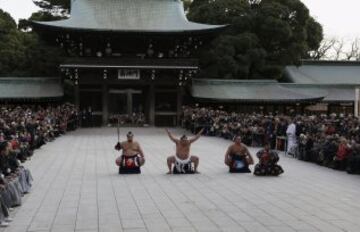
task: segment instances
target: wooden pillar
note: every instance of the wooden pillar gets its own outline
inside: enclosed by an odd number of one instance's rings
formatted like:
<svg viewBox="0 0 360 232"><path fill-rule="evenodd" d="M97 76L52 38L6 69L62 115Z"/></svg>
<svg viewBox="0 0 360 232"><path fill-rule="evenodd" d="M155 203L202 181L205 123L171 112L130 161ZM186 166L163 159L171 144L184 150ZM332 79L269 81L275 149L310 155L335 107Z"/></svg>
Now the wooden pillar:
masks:
<svg viewBox="0 0 360 232"><path fill-rule="evenodd" d="M80 110L80 95L79 86L80 85L76 84L74 86L74 102L75 106L78 111Z"/></svg>
<svg viewBox="0 0 360 232"><path fill-rule="evenodd" d="M359 94L360 96L360 91L359 87L356 87L355 90L355 95L354 110L354 115L355 117L359 117L360 113L359 106L360 97Z"/></svg>
<svg viewBox="0 0 360 232"><path fill-rule="evenodd" d="M175 118L177 118L176 122L177 120L176 126L181 126L181 122L182 108L183 104L184 88L182 86L178 86L177 91L177 117Z"/></svg>
<svg viewBox="0 0 360 232"><path fill-rule="evenodd" d="M130 117L132 115L133 111L133 94L131 90L127 90L126 92L127 98L127 113Z"/></svg>
<svg viewBox="0 0 360 232"><path fill-rule="evenodd" d="M109 112L108 101L108 97L109 93L108 86L105 82L102 86L102 122L103 126L107 125L108 124Z"/></svg>
<svg viewBox="0 0 360 232"><path fill-rule="evenodd" d="M148 123L152 126L156 125L155 124L155 90L154 83L151 83L149 87L148 98L147 100L148 104L148 117L149 121Z"/></svg>

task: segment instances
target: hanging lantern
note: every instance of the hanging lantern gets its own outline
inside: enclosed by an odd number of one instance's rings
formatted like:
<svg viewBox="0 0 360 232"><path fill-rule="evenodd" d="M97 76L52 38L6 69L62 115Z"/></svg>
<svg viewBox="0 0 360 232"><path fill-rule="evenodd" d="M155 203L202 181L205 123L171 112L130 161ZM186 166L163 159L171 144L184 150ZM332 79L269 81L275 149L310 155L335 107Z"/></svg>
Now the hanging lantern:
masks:
<svg viewBox="0 0 360 232"><path fill-rule="evenodd" d="M104 80L108 79L107 78L107 70L105 69L104 68L103 75Z"/></svg>
<svg viewBox="0 0 360 232"><path fill-rule="evenodd" d="M106 55L109 55L107 56L111 55L112 51L110 43L107 43L107 46L105 50Z"/></svg>
<svg viewBox="0 0 360 232"><path fill-rule="evenodd" d="M151 80L155 80L156 72L157 71L153 69L151 72Z"/></svg>
<svg viewBox="0 0 360 232"><path fill-rule="evenodd" d="M85 54L88 56L92 55L91 54L91 48L86 48L85 50Z"/></svg>

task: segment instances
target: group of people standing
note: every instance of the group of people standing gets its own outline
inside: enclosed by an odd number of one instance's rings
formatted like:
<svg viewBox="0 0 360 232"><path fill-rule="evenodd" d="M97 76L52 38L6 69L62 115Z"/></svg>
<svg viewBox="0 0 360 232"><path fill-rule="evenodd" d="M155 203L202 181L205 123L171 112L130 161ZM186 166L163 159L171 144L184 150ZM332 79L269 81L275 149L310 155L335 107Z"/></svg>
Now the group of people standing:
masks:
<svg viewBox="0 0 360 232"><path fill-rule="evenodd" d="M52 141L59 136L69 130L73 130L77 128L77 112L74 106L69 104L45 106L37 105L0 105L1 112L0 113L0 227L7 227L12 220L9 213L13 208L21 205L22 201L22 196L30 192L32 181L31 171L27 169L22 165L32 157L34 150L39 148L48 142Z"/></svg>
<svg viewBox="0 0 360 232"><path fill-rule="evenodd" d="M334 114L327 115L323 114L317 115L288 115L273 113L264 114L254 113L251 114L239 113L209 107L185 106L183 109L183 127L194 133L205 127L204 134L208 136L218 136L227 139L231 139L238 135L240 135L244 144L248 146L261 147L267 144L273 149L285 150L287 154L291 155L301 160L313 162L325 166L340 170L345 170L349 173L360 173L360 120L352 115Z"/></svg>
<svg viewBox="0 0 360 232"><path fill-rule="evenodd" d="M191 145L199 139L204 131L202 128L195 136L189 138L185 135L183 135L179 138L173 135L170 131L166 129L166 133L172 142L174 142L176 146L175 154L167 158L167 164L168 170L167 174L189 174L198 173L199 157L192 155L190 151ZM115 145L115 149L119 151L122 150L122 155L116 159L116 163L119 167L119 174L131 173L140 173L140 167L145 164L145 158L144 153L139 143L133 140L134 134L131 132L127 132L127 140L123 142L119 142ZM225 154L224 164L228 166L230 173L251 173L249 166L254 164L254 161L246 145L242 143L240 136L235 136L233 144L229 146ZM256 154L260 162L255 166L254 175L261 176L269 175L274 176L278 176L284 172L282 168L276 163L279 161L279 157L275 151L271 150L269 145L267 145ZM124 170L128 170L128 172L124 172Z"/></svg>

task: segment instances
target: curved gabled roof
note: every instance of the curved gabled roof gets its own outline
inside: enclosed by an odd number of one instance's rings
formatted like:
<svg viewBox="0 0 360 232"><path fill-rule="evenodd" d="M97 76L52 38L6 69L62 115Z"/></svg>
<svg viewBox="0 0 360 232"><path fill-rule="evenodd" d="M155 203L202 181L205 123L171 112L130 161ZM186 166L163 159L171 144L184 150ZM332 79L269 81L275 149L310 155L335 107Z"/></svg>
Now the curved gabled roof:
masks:
<svg viewBox="0 0 360 232"><path fill-rule="evenodd" d="M176 33L181 32L185 32L208 31L223 28L223 25L211 25L195 23L188 21L184 13L183 4L180 0L72 0L71 5L71 16L69 19L47 22L32 22L36 25L62 29L73 30L105 31L128 32Z"/></svg>
<svg viewBox="0 0 360 232"><path fill-rule="evenodd" d="M285 76L286 80L292 83L303 84L331 84L336 85L340 84L355 85L360 85L360 62L355 62L323 61L304 61L302 65L298 67L294 66L287 66L285 70Z"/></svg>
<svg viewBox="0 0 360 232"><path fill-rule="evenodd" d="M17 99L40 99L59 98L63 97L64 94L61 82L61 79L56 77L52 78L38 77L39 78L29 77L0 77L0 100Z"/></svg>

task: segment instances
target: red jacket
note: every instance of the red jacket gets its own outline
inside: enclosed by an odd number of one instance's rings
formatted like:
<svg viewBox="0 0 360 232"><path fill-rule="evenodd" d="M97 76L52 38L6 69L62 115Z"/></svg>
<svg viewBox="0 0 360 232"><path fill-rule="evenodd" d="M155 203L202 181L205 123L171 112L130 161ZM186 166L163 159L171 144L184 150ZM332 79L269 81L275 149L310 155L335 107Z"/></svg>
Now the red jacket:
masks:
<svg viewBox="0 0 360 232"><path fill-rule="evenodd" d="M346 159L348 155L350 150L349 149L347 145L342 143L341 143L338 148L337 153L337 158L338 160L342 160Z"/></svg>

